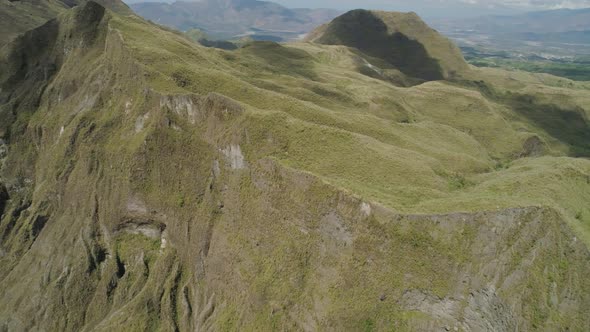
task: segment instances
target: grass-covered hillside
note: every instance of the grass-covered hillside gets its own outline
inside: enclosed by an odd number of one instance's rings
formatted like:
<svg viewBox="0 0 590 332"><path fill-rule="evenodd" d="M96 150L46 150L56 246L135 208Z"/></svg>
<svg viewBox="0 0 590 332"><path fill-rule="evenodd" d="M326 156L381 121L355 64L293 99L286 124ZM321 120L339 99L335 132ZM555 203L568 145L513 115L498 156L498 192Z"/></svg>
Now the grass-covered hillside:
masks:
<svg viewBox="0 0 590 332"><path fill-rule="evenodd" d="M458 48L448 40L429 27L414 13L402 13L380 12L364 10L353 10L341 16L311 32L306 39L312 42L329 45L343 45L355 48L372 57L380 59L393 66L406 75L424 80L437 80L455 76L461 71L466 70L467 66Z"/></svg>
<svg viewBox="0 0 590 332"><path fill-rule="evenodd" d="M55 17L60 12L65 10L69 6L64 2L51 0L49 1L42 1L30 0L18 1L0 0L0 47L14 38L19 34L41 25L50 19ZM70 6L76 4L72 3Z"/></svg>
<svg viewBox="0 0 590 332"><path fill-rule="evenodd" d="M590 207L590 107L589 86L557 77L470 67L454 54L443 53L449 42L423 26L414 15L373 13L383 49L359 48L339 40L285 44L253 42L231 51L203 47L180 33L164 29L134 15L118 14L90 1L21 36L1 51L0 89L0 324L9 330L244 331L290 330L363 331L420 331L447 330L482 331L585 330L590 324ZM423 78L403 66L404 57L420 56L444 71L453 58L453 75ZM401 39L403 45L420 44L392 55ZM341 29L327 25L320 32Z"/></svg>
<svg viewBox="0 0 590 332"><path fill-rule="evenodd" d="M40 26L71 8L87 0L0 0L0 48L27 31ZM120 1L116 0L97 0L97 2L113 11L123 14L131 14L131 11L127 5Z"/></svg>

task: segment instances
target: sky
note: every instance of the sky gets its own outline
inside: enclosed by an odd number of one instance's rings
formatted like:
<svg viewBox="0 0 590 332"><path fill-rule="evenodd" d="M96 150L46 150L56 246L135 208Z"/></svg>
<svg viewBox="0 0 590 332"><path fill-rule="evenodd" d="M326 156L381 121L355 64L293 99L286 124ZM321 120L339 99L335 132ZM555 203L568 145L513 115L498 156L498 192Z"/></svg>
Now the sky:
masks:
<svg viewBox="0 0 590 332"><path fill-rule="evenodd" d="M284 5L291 8L299 7L316 8L324 8L351 9L355 8L378 9L404 11L415 11L422 15L434 17L439 16L469 16L491 14L515 14L520 12L542 10L570 8L574 9L579 8L586 8L590 7L590 0L270 0Z"/></svg>

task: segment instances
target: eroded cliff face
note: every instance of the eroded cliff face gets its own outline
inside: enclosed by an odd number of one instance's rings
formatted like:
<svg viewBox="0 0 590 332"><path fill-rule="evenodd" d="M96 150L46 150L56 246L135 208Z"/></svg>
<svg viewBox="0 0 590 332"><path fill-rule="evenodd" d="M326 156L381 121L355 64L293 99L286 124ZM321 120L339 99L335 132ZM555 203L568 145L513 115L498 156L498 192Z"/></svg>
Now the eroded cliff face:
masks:
<svg viewBox="0 0 590 332"><path fill-rule="evenodd" d="M584 330L590 323L590 253L555 211L537 206L468 214L403 215L335 188L309 173L287 167L269 154L286 143L260 127L259 118L239 103L219 94L164 94L148 84L145 70L131 58L123 42L125 35L111 25L112 14L91 2L17 40L8 59L26 59L2 73L2 115L5 157L0 186L0 299L0 327L13 331L37 329L70 331L89 330L357 330L362 329L500 331L547 329ZM40 35L46 44L31 43Z"/></svg>

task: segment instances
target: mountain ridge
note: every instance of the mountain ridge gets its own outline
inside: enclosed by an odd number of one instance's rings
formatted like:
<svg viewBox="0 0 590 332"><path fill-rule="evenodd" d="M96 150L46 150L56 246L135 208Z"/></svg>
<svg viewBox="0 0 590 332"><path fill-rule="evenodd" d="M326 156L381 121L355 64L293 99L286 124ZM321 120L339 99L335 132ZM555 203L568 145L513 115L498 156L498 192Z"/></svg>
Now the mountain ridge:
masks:
<svg viewBox="0 0 590 332"><path fill-rule="evenodd" d="M182 36L136 17L117 14L88 2L12 42L1 59L11 66L0 66L0 114L7 129L0 135L8 150L0 166L0 237L0 325L16 331L42 327L51 330L379 330L394 327L400 331L427 331L447 329L509 331L515 328L584 330L590 316L589 235L590 161L573 157L571 141L547 129L547 121L566 132L567 123L538 117L547 113L558 119L569 111L588 119L588 86L550 76L471 68L456 81L440 80L404 87L358 72L359 53L351 47L313 43L254 42L232 52L201 47ZM31 41L49 33L47 47ZM22 67L22 53L35 58Z"/></svg>
<svg viewBox="0 0 590 332"><path fill-rule="evenodd" d="M80 4L85 2L85 0L50 0L46 1L36 0L19 0L15 1L5 0L0 0L0 47L1 47L19 35L29 30L39 26L56 17L61 13ZM97 0L101 5L114 11L128 15L132 13L128 6L121 1L113 0Z"/></svg>

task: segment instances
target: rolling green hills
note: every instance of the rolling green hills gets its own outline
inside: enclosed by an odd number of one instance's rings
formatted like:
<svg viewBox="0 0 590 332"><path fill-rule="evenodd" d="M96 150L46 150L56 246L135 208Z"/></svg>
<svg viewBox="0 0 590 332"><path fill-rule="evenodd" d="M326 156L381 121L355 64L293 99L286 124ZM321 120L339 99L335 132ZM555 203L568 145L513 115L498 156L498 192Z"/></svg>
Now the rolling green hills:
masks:
<svg viewBox="0 0 590 332"><path fill-rule="evenodd" d="M590 324L590 208L590 92L587 84L547 75L467 66L457 48L411 13L351 12L316 31L308 42L292 43L252 42L232 51L204 47L184 36L134 16L116 13L90 0L15 39L0 51L0 326L8 330L179 331L197 330L232 331L304 330L351 331L422 331L445 330L484 331L585 330ZM360 36L346 34L358 19L374 22L359 32ZM425 60L423 68L406 57Z"/></svg>

